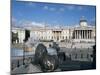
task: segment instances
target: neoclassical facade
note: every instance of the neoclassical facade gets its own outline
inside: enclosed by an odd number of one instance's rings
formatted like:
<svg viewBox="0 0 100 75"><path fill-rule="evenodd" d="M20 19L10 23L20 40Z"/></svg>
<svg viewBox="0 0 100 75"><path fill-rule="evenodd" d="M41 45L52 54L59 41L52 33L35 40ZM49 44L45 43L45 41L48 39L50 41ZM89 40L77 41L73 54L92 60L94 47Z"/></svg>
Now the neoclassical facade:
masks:
<svg viewBox="0 0 100 75"><path fill-rule="evenodd" d="M28 29L29 28L12 28L12 32L14 33L18 33L19 43L23 43L23 39L24 41L27 37L27 39L31 37L35 38L42 41L54 41L58 42L63 41L70 42L68 41L72 42L70 41L77 42L82 42L80 41L89 42L95 42L96 34L95 36L96 29L95 31L95 26L92 26L88 25L88 24L87 20L86 20L82 18L81 18L78 26L76 27L77 26L73 27L57 27L55 28L51 27L53 28L47 27L42 27L36 28L38 27L34 28L36 27L32 28ZM26 31L26 29L28 31L28 35ZM28 37L25 36L29 35L28 36Z"/></svg>

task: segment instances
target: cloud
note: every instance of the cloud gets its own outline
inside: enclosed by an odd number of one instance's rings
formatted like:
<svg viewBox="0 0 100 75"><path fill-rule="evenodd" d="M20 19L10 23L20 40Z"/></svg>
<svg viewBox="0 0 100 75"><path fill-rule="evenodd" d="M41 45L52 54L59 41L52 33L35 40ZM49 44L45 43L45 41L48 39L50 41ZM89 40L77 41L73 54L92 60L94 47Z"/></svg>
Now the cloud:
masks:
<svg viewBox="0 0 100 75"><path fill-rule="evenodd" d="M49 11L55 11L57 9L53 7L49 9L51 10Z"/></svg>
<svg viewBox="0 0 100 75"><path fill-rule="evenodd" d="M48 6L46 6L42 7L46 10L48 10Z"/></svg>
<svg viewBox="0 0 100 75"><path fill-rule="evenodd" d="M83 10L83 6L78 6L78 10Z"/></svg>
<svg viewBox="0 0 100 75"><path fill-rule="evenodd" d="M45 10L52 11L61 12L65 10L65 7L56 8L55 6L48 6L46 5L42 8Z"/></svg>
<svg viewBox="0 0 100 75"><path fill-rule="evenodd" d="M32 8L36 7L36 3L32 2L28 2L26 5L30 7L34 7Z"/></svg>
<svg viewBox="0 0 100 75"><path fill-rule="evenodd" d="M58 8L54 7L44 6L43 9L50 11L54 11L61 12L65 10L65 8L63 7L56 9Z"/></svg>
<svg viewBox="0 0 100 75"><path fill-rule="evenodd" d="M34 21L30 23L32 24L30 25L40 27L44 27L45 25L46 24L42 23L35 22Z"/></svg>
<svg viewBox="0 0 100 75"><path fill-rule="evenodd" d="M23 19L19 21L14 18L12 18L12 27L17 27L26 28L39 27L44 27L46 25L44 23L40 23L33 21L31 21Z"/></svg>
<svg viewBox="0 0 100 75"><path fill-rule="evenodd" d="M67 8L69 10L83 10L84 7L80 5L81 6L73 5L69 5L64 7Z"/></svg>
<svg viewBox="0 0 100 75"><path fill-rule="evenodd" d="M56 9L57 8L53 7L44 6L43 9L51 11L55 11Z"/></svg>
<svg viewBox="0 0 100 75"><path fill-rule="evenodd" d="M29 2L28 5L30 5L30 6L34 4L31 2Z"/></svg>
<svg viewBox="0 0 100 75"><path fill-rule="evenodd" d="M42 23L37 22L33 21L26 20L22 20L18 22L18 25L21 27L44 27L45 25L46 24L42 22Z"/></svg>
<svg viewBox="0 0 100 75"><path fill-rule="evenodd" d="M66 6L68 10L72 10L76 7L73 5L70 5Z"/></svg>

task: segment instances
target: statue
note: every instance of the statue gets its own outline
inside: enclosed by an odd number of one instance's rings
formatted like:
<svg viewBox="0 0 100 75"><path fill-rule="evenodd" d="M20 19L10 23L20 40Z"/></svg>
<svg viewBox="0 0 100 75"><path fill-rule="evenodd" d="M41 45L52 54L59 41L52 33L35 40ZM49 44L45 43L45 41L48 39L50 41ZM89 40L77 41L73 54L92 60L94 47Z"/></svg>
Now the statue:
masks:
<svg viewBox="0 0 100 75"><path fill-rule="evenodd" d="M53 71L58 68L59 62L57 55L52 54L54 55L51 54L51 56L49 52L47 49L44 45L40 43L41 44L38 44L37 48L36 46L35 55L35 61L34 61L36 65L40 65L42 71L44 72L48 72Z"/></svg>

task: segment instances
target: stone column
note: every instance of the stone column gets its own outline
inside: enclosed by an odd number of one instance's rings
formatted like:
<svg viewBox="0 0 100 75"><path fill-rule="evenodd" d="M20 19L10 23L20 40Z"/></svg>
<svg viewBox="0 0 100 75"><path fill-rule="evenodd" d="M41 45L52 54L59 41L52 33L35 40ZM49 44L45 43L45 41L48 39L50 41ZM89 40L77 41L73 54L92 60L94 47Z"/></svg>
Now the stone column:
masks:
<svg viewBox="0 0 100 75"><path fill-rule="evenodd" d="M89 31L87 29L87 39L89 39Z"/></svg>
<svg viewBox="0 0 100 75"><path fill-rule="evenodd" d="M87 37L87 32L88 31L84 30L84 39L88 38Z"/></svg>
<svg viewBox="0 0 100 75"><path fill-rule="evenodd" d="M78 31L78 40L79 38L79 29Z"/></svg>
<svg viewBox="0 0 100 75"><path fill-rule="evenodd" d="M88 39L90 39L90 31L88 31Z"/></svg>
<svg viewBox="0 0 100 75"><path fill-rule="evenodd" d="M90 29L90 40L92 37L92 32L91 34L92 31Z"/></svg>
<svg viewBox="0 0 100 75"><path fill-rule="evenodd" d="M80 31L80 40L81 38L81 29Z"/></svg>
<svg viewBox="0 0 100 75"><path fill-rule="evenodd" d="M75 40L76 38L76 29L74 34Z"/></svg>
<svg viewBox="0 0 100 75"><path fill-rule="evenodd" d="M81 39L81 30L79 30L80 38L78 39Z"/></svg>
<svg viewBox="0 0 100 75"><path fill-rule="evenodd" d="M88 30L86 30L86 39L88 39Z"/></svg>
<svg viewBox="0 0 100 75"><path fill-rule="evenodd" d="M77 31L77 40L78 38L78 29Z"/></svg>
<svg viewBox="0 0 100 75"><path fill-rule="evenodd" d="M77 38L77 29L76 31L76 40Z"/></svg>
<svg viewBox="0 0 100 75"><path fill-rule="evenodd" d="M77 40L78 38L78 29L77 31Z"/></svg>
<svg viewBox="0 0 100 75"><path fill-rule="evenodd" d="M85 29L84 32L84 39L86 39L85 36Z"/></svg>
<svg viewBox="0 0 100 75"><path fill-rule="evenodd" d="M83 40L84 38L84 29L83 31Z"/></svg>
<svg viewBox="0 0 100 75"><path fill-rule="evenodd" d="M79 31L79 40L80 38L80 29Z"/></svg>
<svg viewBox="0 0 100 75"><path fill-rule="evenodd" d="M77 29L76 31L76 40L77 38Z"/></svg>
<svg viewBox="0 0 100 75"><path fill-rule="evenodd" d="M82 31L82 40L83 38L83 29Z"/></svg>
<svg viewBox="0 0 100 75"><path fill-rule="evenodd" d="M90 40L91 38L91 29L90 31Z"/></svg>
<svg viewBox="0 0 100 75"><path fill-rule="evenodd" d="M90 40L90 29L88 34L89 36L88 37Z"/></svg>
<svg viewBox="0 0 100 75"><path fill-rule="evenodd" d="M89 39L91 39L91 30L89 30Z"/></svg>
<svg viewBox="0 0 100 75"><path fill-rule="evenodd" d="M76 40L77 38L77 30L76 32Z"/></svg>
<svg viewBox="0 0 100 75"><path fill-rule="evenodd" d="M84 38L84 29L83 31L83 40Z"/></svg>
<svg viewBox="0 0 100 75"><path fill-rule="evenodd" d="M84 30L84 39L86 39L86 30Z"/></svg>
<svg viewBox="0 0 100 75"><path fill-rule="evenodd" d="M83 34L82 30L81 29L81 40L83 37L82 33Z"/></svg>
<svg viewBox="0 0 100 75"><path fill-rule="evenodd" d="M90 39L90 30L88 30L88 39Z"/></svg>
<svg viewBox="0 0 100 75"><path fill-rule="evenodd" d="M81 40L82 38L82 29L81 31Z"/></svg>
<svg viewBox="0 0 100 75"><path fill-rule="evenodd" d="M80 30L81 36L81 40L82 38L82 30Z"/></svg>

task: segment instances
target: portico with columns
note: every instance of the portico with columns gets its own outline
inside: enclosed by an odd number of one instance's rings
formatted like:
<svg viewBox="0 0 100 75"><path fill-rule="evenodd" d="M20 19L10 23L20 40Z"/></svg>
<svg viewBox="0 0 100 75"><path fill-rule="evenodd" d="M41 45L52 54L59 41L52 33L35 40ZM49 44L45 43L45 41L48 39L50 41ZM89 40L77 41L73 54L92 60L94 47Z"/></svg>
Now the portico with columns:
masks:
<svg viewBox="0 0 100 75"><path fill-rule="evenodd" d="M92 39L92 30L74 30L74 39Z"/></svg>
<svg viewBox="0 0 100 75"><path fill-rule="evenodd" d="M92 35L93 31L93 27L92 29L89 25L88 27L87 19L86 21L83 16L80 20L79 27L75 27L73 31L73 38L74 40L79 42L82 41L88 41L86 42L93 40L94 38L93 37L93 33Z"/></svg>

